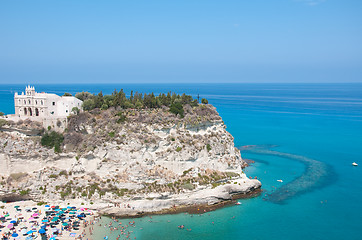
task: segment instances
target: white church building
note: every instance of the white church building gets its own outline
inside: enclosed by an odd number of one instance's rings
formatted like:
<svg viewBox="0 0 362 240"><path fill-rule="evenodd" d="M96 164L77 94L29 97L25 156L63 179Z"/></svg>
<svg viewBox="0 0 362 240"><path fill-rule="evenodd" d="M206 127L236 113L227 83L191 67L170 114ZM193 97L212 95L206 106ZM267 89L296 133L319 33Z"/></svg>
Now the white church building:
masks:
<svg viewBox="0 0 362 240"><path fill-rule="evenodd" d="M28 86L25 91L25 95L23 91L21 94L15 93L14 99L15 107L15 115L21 117L30 118L30 119L34 118L61 117L66 117L70 115L74 106L81 110L82 101L72 96L59 96L55 94L43 93L45 92L39 93L35 92L35 87Z"/></svg>
<svg viewBox="0 0 362 240"><path fill-rule="evenodd" d="M15 93L14 97L15 109L15 113L13 117L21 119L29 119L35 121L43 122L44 127L58 125L62 125L61 129L64 128L66 124L67 118L71 113L72 109L76 107L81 110L82 101L72 96L59 96L55 94L45 93L43 92L39 93L35 91L35 87L27 86L25 90L25 94L23 91L21 94ZM60 122L61 124L56 124L56 122Z"/></svg>

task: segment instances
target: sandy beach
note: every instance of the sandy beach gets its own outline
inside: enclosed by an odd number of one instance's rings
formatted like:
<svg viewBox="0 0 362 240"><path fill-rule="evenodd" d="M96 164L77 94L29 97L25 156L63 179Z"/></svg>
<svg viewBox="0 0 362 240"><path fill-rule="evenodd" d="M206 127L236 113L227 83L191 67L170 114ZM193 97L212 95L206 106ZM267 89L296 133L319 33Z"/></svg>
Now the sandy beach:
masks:
<svg viewBox="0 0 362 240"><path fill-rule="evenodd" d="M86 206L76 205L69 202L69 205L60 204L55 202L50 204L46 204L39 206L36 202L30 201L18 201L20 202L4 203L0 203L0 233L1 239L15 239L19 240L44 239L59 240L82 239L87 239L85 230L93 221L96 216L96 212L90 209ZM89 235L89 230L87 232Z"/></svg>

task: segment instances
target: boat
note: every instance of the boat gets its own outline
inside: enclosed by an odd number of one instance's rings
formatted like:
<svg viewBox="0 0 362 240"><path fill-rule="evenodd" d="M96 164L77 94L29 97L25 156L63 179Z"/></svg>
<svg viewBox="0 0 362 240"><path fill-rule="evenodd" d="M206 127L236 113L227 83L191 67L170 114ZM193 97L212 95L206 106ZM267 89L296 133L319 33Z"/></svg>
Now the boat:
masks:
<svg viewBox="0 0 362 240"><path fill-rule="evenodd" d="M353 166L357 166L359 165L355 162L353 162L352 164Z"/></svg>
<svg viewBox="0 0 362 240"><path fill-rule="evenodd" d="M241 205L243 203L239 202L236 202L235 205Z"/></svg>
<svg viewBox="0 0 362 240"><path fill-rule="evenodd" d="M280 180L277 180L277 181L282 183L284 181L282 180L278 179Z"/></svg>

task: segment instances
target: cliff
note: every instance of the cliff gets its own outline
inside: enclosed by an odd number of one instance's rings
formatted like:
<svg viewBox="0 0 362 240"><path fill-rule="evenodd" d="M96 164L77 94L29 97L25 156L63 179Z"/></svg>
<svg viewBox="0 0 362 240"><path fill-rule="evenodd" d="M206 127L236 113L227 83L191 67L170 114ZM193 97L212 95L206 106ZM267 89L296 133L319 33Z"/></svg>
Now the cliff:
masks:
<svg viewBox="0 0 362 240"><path fill-rule="evenodd" d="M31 123L18 125L14 123L4 126L0 134L0 171L1 179L0 196L12 193L32 198L39 201L46 201L64 199L82 199L86 202L131 202L136 205L136 201L149 201L166 208L175 205L187 205L193 202L214 203L230 198L234 194L250 192L260 187L260 181L248 179L241 169L247 164L242 159L239 151L234 145L233 137L226 130L224 123L214 107L210 105L201 105L194 107L184 106L185 114L183 118L169 112L167 108L136 110L123 110L112 108L102 111L98 109L72 116L68 120L68 127L63 134L64 140L60 147L61 153L56 153L54 149L41 146L41 136L32 135L34 127Z"/></svg>

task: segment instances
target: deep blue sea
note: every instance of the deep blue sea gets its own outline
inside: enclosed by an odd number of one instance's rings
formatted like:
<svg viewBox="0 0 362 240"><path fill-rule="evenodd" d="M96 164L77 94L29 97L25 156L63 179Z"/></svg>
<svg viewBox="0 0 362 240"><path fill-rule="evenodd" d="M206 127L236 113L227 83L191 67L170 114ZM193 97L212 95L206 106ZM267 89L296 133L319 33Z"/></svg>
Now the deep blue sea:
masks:
<svg viewBox="0 0 362 240"><path fill-rule="evenodd" d="M242 157L256 162L244 170L251 177L257 176L262 182L263 193L258 197L241 201L242 205L223 208L213 212L199 215L180 214L138 218L130 238L143 239L302 239L362 239L362 84L137 84L83 85L36 85L36 90L61 94L65 92L75 93L81 91L96 93L102 90L104 94L109 94L115 89L120 90L122 87L127 94L132 90L140 92L152 92L157 93L171 91L207 98L217 109L227 126L227 130L234 136L236 146L242 149ZM13 95L15 91L24 91L25 85L0 85L0 111L7 113L14 113ZM100 227L97 239L102 239L105 234L114 240L119 233L111 233L106 228ZM181 230L176 227L182 224L191 231ZM352 162L360 163L360 167L352 167ZM242 148L246 145L254 145L250 148Z"/></svg>

